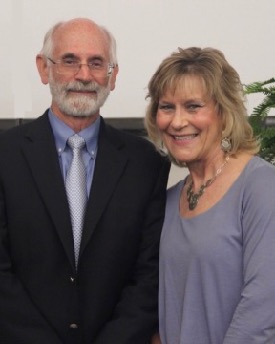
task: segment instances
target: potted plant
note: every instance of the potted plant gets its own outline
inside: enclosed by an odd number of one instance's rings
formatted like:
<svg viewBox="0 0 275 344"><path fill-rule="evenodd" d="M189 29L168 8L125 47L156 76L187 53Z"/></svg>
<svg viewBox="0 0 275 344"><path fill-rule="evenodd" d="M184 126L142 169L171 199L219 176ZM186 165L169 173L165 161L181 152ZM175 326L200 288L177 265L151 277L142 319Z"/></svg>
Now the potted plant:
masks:
<svg viewBox="0 0 275 344"><path fill-rule="evenodd" d="M270 79L262 82L254 82L244 86L244 90L245 94L250 95L248 94L262 93L264 97L260 104L254 107L253 111L249 119L254 131L255 135L259 137L261 141L261 149L259 155L266 160L275 165L275 126L269 128L266 124L266 118L272 108L275 108L275 77Z"/></svg>

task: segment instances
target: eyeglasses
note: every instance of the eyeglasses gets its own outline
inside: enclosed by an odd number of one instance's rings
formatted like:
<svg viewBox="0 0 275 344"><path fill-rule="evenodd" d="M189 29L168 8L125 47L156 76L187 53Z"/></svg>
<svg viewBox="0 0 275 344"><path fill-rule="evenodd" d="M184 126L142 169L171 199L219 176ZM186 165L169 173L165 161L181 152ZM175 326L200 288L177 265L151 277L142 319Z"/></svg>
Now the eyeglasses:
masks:
<svg viewBox="0 0 275 344"><path fill-rule="evenodd" d="M58 74L67 75L73 75L77 74L80 70L82 65L83 67L84 65L88 67L91 74L95 76L107 76L111 75L112 71L115 67L115 64L108 63L104 61L98 60L97 60L93 62L86 63L88 64L78 62L78 61L70 59L66 59L58 61L55 61L48 57L47 58L48 60L56 66L56 71Z"/></svg>

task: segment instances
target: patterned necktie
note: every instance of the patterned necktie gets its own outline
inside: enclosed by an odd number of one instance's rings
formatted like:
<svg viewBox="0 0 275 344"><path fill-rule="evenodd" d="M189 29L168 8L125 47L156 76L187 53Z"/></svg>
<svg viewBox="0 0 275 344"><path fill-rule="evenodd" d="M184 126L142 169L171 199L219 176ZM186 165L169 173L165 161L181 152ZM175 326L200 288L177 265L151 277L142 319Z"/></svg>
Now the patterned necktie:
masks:
<svg viewBox="0 0 275 344"><path fill-rule="evenodd" d="M86 172L84 162L82 158L82 149L85 145L85 140L81 137L76 134L69 138L67 142L73 152L73 157L70 168L69 168L66 179L66 189L70 210L74 241L75 264L77 268L78 262L78 258L81 240L83 225L85 210L87 201L86 178Z"/></svg>

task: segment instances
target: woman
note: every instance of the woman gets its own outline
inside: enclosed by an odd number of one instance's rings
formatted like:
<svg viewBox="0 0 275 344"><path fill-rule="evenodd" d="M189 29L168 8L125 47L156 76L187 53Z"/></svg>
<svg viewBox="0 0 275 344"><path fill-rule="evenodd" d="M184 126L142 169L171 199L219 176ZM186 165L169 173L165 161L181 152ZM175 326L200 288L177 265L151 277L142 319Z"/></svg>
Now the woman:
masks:
<svg viewBox="0 0 275 344"><path fill-rule="evenodd" d="M210 48L188 48L174 53L163 61L149 82L149 103L145 121L148 134L157 147L162 151L164 147L172 161L177 165L188 168L190 175L168 190L166 213L161 239L160 254L160 290L159 295L161 344L229 344L275 343L275 167L256 156L259 150L259 145L248 122L239 75L228 63L220 51Z"/></svg>

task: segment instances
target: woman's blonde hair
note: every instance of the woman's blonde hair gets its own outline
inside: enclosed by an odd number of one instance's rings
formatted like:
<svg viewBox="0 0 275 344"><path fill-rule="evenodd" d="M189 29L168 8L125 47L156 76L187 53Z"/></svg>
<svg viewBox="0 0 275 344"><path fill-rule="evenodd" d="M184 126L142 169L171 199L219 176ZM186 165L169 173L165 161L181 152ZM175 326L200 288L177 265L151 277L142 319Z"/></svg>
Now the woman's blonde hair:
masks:
<svg viewBox="0 0 275 344"><path fill-rule="evenodd" d="M192 47L185 49L178 48L178 52L173 52L170 56L163 60L155 73L149 81L147 99L150 99L145 118L145 126L149 137L159 150L162 150L162 143L159 131L156 122L156 117L160 98L168 91L173 93L185 78L185 76L195 76L201 79L206 92L206 96L214 100L217 105L218 111L222 118L222 126L223 130L221 134L222 138L228 138L231 143L231 147L230 154L235 154L241 151L245 151L251 154L256 154L259 150L259 143L253 135L253 131L248 121L247 111L244 102L244 98L243 87L238 74L234 68L227 62L222 52L216 49L210 48L204 48Z"/></svg>

